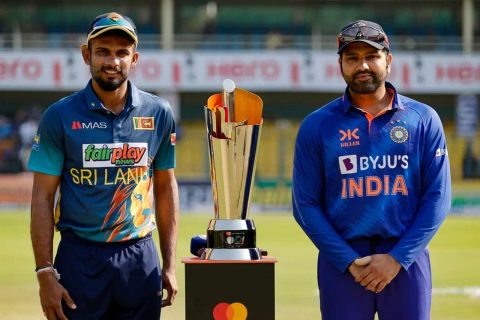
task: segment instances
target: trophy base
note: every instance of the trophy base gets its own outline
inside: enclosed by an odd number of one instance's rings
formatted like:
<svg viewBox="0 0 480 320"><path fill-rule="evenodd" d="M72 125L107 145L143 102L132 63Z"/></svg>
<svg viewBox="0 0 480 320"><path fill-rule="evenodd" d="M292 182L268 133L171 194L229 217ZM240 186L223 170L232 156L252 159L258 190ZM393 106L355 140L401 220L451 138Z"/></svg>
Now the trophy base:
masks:
<svg viewBox="0 0 480 320"><path fill-rule="evenodd" d="M232 249L210 248L206 248L201 257L201 259L208 260L241 260L245 261L258 260L262 259L261 251L257 248L242 248Z"/></svg>
<svg viewBox="0 0 480 320"><path fill-rule="evenodd" d="M262 255L260 249L256 248L256 232L253 220L247 219L211 219L207 232L207 247L200 258L207 260L261 260Z"/></svg>

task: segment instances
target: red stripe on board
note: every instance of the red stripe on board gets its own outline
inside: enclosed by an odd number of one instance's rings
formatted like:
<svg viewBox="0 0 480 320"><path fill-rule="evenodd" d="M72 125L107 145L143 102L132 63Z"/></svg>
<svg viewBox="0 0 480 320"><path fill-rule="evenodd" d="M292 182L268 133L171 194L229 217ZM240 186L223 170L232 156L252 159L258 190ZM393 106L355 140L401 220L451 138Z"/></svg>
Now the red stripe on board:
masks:
<svg viewBox="0 0 480 320"><path fill-rule="evenodd" d="M55 61L53 67L53 72L54 82L57 87L59 87L61 84L61 65L59 61Z"/></svg>
<svg viewBox="0 0 480 320"><path fill-rule="evenodd" d="M403 73L402 71L403 77L403 82L406 87L410 86L410 69L408 65L406 63L403 67Z"/></svg>
<svg viewBox="0 0 480 320"><path fill-rule="evenodd" d="M180 77L180 65L178 63L174 63L173 66L173 80L175 84L179 84L181 80Z"/></svg>
<svg viewBox="0 0 480 320"><path fill-rule="evenodd" d="M291 65L291 80L293 84L298 84L299 82L299 67L298 63L294 62Z"/></svg>

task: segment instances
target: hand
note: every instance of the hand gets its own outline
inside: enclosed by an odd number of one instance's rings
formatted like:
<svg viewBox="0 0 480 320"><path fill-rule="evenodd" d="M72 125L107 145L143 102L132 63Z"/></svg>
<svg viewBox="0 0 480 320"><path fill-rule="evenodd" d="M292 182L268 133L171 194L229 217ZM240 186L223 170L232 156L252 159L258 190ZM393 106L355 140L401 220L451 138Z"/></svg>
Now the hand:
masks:
<svg viewBox="0 0 480 320"><path fill-rule="evenodd" d="M365 266L369 264L370 264L371 260L371 256L366 256L364 257L355 259L353 263L359 266Z"/></svg>
<svg viewBox="0 0 480 320"><path fill-rule="evenodd" d="M376 254L371 256L371 261L359 275L354 279L359 283L368 290L377 293L381 292L397 275L401 268L401 266L391 255L387 254Z"/></svg>
<svg viewBox="0 0 480 320"><path fill-rule="evenodd" d="M168 306L172 305L178 290L177 282L175 272L174 270L170 270L162 269L162 282L163 290L164 288L167 292L167 296L166 298L162 300L162 308Z"/></svg>
<svg viewBox="0 0 480 320"><path fill-rule="evenodd" d="M359 265L355 262L351 264L348 269L351 274L355 279L356 283L360 281L356 279L359 279L360 275L366 269L366 265Z"/></svg>
<svg viewBox="0 0 480 320"><path fill-rule="evenodd" d="M63 320L67 320L67 318L64 314L62 308L62 298L71 309L76 309L76 305L66 289L55 279L54 275L50 272L45 272L37 275L38 281L40 286L39 293L41 304L45 317L50 320L54 320L58 319Z"/></svg>

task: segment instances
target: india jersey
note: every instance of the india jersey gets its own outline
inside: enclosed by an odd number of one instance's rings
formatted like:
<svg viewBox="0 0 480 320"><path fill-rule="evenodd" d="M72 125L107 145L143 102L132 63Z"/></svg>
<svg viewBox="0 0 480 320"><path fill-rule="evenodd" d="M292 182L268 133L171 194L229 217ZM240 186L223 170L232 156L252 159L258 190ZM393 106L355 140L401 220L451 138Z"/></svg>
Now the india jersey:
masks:
<svg viewBox="0 0 480 320"><path fill-rule="evenodd" d="M439 117L431 107L396 93L392 85L387 82L387 89L394 92L392 109L374 117L352 106L347 93L309 115L301 125L296 141L293 180L293 207L296 220L319 249L342 272L358 255L346 241L375 237L400 239L390 253L404 268L408 268L418 254L428 243L444 219L450 206L450 171L445 137Z"/></svg>
<svg viewBox="0 0 480 320"><path fill-rule="evenodd" d="M83 238L101 242L116 242L143 237L155 229L152 170L165 170L175 167L175 126L170 106L166 100L137 89L132 82L128 82L128 98L124 109L119 115L115 115L105 108L94 92L90 83L82 90L57 102L48 108L42 118L34 142L29 162L29 170L51 175L60 176L60 188L55 214L56 229L63 230L70 229Z"/></svg>

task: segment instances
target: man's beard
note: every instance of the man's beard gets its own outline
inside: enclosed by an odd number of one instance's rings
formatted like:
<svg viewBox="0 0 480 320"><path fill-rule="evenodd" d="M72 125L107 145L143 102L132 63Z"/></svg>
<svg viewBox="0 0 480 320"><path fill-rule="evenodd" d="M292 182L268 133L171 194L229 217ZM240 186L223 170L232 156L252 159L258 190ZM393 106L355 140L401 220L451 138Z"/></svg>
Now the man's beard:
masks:
<svg viewBox="0 0 480 320"><path fill-rule="evenodd" d="M126 81L127 77L123 72L120 72L121 77L119 79L111 80L103 80L100 74L102 70L101 69L97 71L93 70L91 67L91 71L92 77L103 91L113 91L117 89Z"/></svg>
<svg viewBox="0 0 480 320"><path fill-rule="evenodd" d="M344 80L345 80L350 90L355 93L362 94L369 94L374 92L384 83L386 78L388 74L388 65L386 69L384 74L378 74L371 72L358 72L351 76L344 76ZM360 81L354 78L360 74L367 74L371 76L371 80L367 81Z"/></svg>

